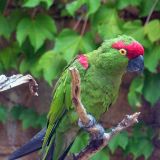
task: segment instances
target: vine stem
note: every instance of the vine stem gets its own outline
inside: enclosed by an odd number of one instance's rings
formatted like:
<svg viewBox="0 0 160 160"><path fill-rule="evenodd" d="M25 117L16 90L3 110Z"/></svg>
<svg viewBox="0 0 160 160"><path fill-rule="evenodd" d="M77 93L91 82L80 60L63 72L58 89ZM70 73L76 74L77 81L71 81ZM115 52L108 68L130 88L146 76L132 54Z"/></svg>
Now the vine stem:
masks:
<svg viewBox="0 0 160 160"><path fill-rule="evenodd" d="M149 21L156 6L159 1L160 0L155 0L152 6L148 16L147 17L145 24L146 25Z"/></svg>
<svg viewBox="0 0 160 160"><path fill-rule="evenodd" d="M81 34L81 36L83 36L85 32L88 20L88 17L86 17L84 21L84 23L82 27Z"/></svg>

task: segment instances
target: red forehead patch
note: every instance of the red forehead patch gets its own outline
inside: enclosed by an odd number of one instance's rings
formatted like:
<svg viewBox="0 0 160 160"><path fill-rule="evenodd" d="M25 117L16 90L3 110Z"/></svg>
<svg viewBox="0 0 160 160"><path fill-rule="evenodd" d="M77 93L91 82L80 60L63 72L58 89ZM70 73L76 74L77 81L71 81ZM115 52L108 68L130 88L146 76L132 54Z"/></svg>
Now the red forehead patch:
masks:
<svg viewBox="0 0 160 160"><path fill-rule="evenodd" d="M87 56L86 56L82 54L81 54L77 56L77 58L79 62L84 68L85 69L87 69L89 65L88 63L88 59Z"/></svg>
<svg viewBox="0 0 160 160"><path fill-rule="evenodd" d="M131 43L126 45L123 41L119 41L117 42L112 44L112 48L114 48L118 50L121 49L125 49L127 52L127 57L130 59L134 58L140 55L143 55L144 53L144 49L142 45L136 41L134 41Z"/></svg>

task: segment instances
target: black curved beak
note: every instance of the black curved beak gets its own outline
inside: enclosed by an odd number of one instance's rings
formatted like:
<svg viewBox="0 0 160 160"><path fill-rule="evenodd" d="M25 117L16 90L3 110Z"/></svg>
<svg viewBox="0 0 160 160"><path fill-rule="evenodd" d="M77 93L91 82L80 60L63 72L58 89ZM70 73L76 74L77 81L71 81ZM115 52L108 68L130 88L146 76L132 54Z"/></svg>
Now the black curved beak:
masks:
<svg viewBox="0 0 160 160"><path fill-rule="evenodd" d="M139 73L143 72L144 68L144 59L142 55L139 55L139 56L133 59L129 60L127 68L127 71L132 72L141 72Z"/></svg>

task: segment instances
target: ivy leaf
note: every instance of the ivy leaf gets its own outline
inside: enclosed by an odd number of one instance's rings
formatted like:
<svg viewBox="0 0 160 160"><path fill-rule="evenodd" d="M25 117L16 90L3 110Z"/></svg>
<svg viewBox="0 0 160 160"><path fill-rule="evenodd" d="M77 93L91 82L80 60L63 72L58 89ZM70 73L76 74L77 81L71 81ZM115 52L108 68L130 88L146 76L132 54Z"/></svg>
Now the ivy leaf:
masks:
<svg viewBox="0 0 160 160"><path fill-rule="evenodd" d="M99 8L101 4L101 0L93 0L95 1L91 0L87 0L88 8L88 13L87 11L88 16L95 13Z"/></svg>
<svg viewBox="0 0 160 160"><path fill-rule="evenodd" d="M33 76L34 74L34 77L39 78L41 75L40 71L38 67L38 60L33 59L29 59L25 58L27 59L23 59L20 64L19 67L19 69L20 73L24 74L28 72L29 70Z"/></svg>
<svg viewBox="0 0 160 160"><path fill-rule="evenodd" d="M89 52L93 50L95 46L94 45L91 38L86 36L82 37L82 36L77 34L77 33L73 31L68 29L64 29L59 35L56 40L55 45L54 51L57 53L62 53L64 57L67 61L67 62L71 62L70 61L73 57L74 56L80 51L84 53L85 53Z"/></svg>
<svg viewBox="0 0 160 160"><path fill-rule="evenodd" d="M108 146L113 154L114 152L117 148L118 147L120 147L124 149L125 150L128 143L128 136L127 132L122 132L118 134L112 138L108 145Z"/></svg>
<svg viewBox="0 0 160 160"><path fill-rule="evenodd" d="M3 123L7 120L7 109L5 107L1 106L0 107L0 122L4 122Z"/></svg>
<svg viewBox="0 0 160 160"><path fill-rule="evenodd" d="M126 34L133 37L134 38L138 41L140 41L143 45L144 38L145 40L143 25L142 27L142 22L140 20L136 20L134 21L129 21L123 24L122 29L123 27L123 30L125 33Z"/></svg>
<svg viewBox="0 0 160 160"><path fill-rule="evenodd" d="M157 67L159 63L160 57L160 46L156 45L155 44L154 48L149 49L148 52L146 49L146 52L144 56L145 57L144 60L145 58L145 63L144 63L146 68L151 72L152 72L156 73L157 71Z"/></svg>
<svg viewBox="0 0 160 160"><path fill-rule="evenodd" d="M91 0L78 0L74 1L66 5L66 8L70 15L74 16L76 11L83 5L85 4L88 10L87 11L87 16L89 16L94 13L99 9L101 2L101 0L93 0L95 1Z"/></svg>
<svg viewBox="0 0 160 160"><path fill-rule="evenodd" d="M70 150L71 153L77 153L81 150L86 146L89 139L89 137L87 133L86 133L83 132L79 134L76 138Z"/></svg>
<svg viewBox="0 0 160 160"><path fill-rule="evenodd" d="M25 0L25 4L24 2L23 7L27 7L32 8L38 6L40 3L41 5L41 2L45 4L46 8L48 8L53 4L54 0Z"/></svg>
<svg viewBox="0 0 160 160"><path fill-rule="evenodd" d="M9 3L5 0L0 0L0 5L1 3L0 8L1 13L3 13L6 6L6 3Z"/></svg>
<svg viewBox="0 0 160 160"><path fill-rule="evenodd" d="M20 119L20 114L23 112L24 108L23 106L14 106L11 110L11 114L13 117L14 118L18 120Z"/></svg>
<svg viewBox="0 0 160 160"><path fill-rule="evenodd" d="M46 114L42 114L41 116L40 114L36 121L37 125L41 127L42 128L46 126L47 120L47 115Z"/></svg>
<svg viewBox="0 0 160 160"><path fill-rule="evenodd" d="M102 149L104 150L101 150L94 155L92 155L94 156L89 159L92 160L104 160L102 159L106 160L109 160L110 158L109 159L109 154L106 149Z"/></svg>
<svg viewBox="0 0 160 160"><path fill-rule="evenodd" d="M137 6L141 4L141 0L136 0L132 1L132 0L131 1L125 0L118 0L116 4L117 8L119 9L123 9L130 5L133 6Z"/></svg>
<svg viewBox="0 0 160 160"><path fill-rule="evenodd" d="M144 81L144 77L138 76L140 77L135 78L132 82L130 86L128 97L129 104L133 107L140 107L141 105L141 98L143 86Z"/></svg>
<svg viewBox="0 0 160 160"><path fill-rule="evenodd" d="M11 32L8 21L7 20L0 12L0 36L3 36L7 39L9 39Z"/></svg>
<svg viewBox="0 0 160 160"><path fill-rule="evenodd" d="M39 70L41 70L43 73L43 75L45 79L50 85L52 84L52 80L56 78L62 71L63 69L66 65L67 64L63 57L59 54L58 54L53 51L49 51L45 53L44 53L40 59L39 60L38 66L37 66Z"/></svg>
<svg viewBox="0 0 160 160"><path fill-rule="evenodd" d="M151 11L151 5L152 7L155 2L155 0L141 0L142 1L140 6L139 4L139 6L140 16L144 17L149 15L150 9ZM160 11L160 3L159 0L154 9L154 11Z"/></svg>
<svg viewBox="0 0 160 160"><path fill-rule="evenodd" d="M131 138L130 143L127 150L131 153L133 154L135 159L141 156L144 156L146 160L150 157L153 151L153 146L151 142L151 141L148 140L144 138L139 138L141 139L132 139Z"/></svg>
<svg viewBox="0 0 160 160"><path fill-rule="evenodd" d="M160 94L159 90L160 86L160 76L159 72L158 74L153 74L146 72L145 75L144 85L143 90L143 94L146 100L151 103L152 107L160 98Z"/></svg>
<svg viewBox="0 0 160 160"><path fill-rule="evenodd" d="M41 14L34 18L36 19L31 19L27 17L23 18L19 23L17 29L17 39L20 45L24 44L23 43L26 39L28 37L31 43L35 50L36 51L43 45L45 40L47 39L51 39L50 40L54 38L54 34L56 33L56 28L55 23L52 18L47 15Z"/></svg>
<svg viewBox="0 0 160 160"><path fill-rule="evenodd" d="M74 16L75 12L85 3L85 0L77 0L75 1L74 1L70 3L69 2L66 6L66 8L70 15Z"/></svg>
<svg viewBox="0 0 160 160"><path fill-rule="evenodd" d="M36 112L32 109L24 109L24 111L20 114L19 119L22 120L22 126L24 129L28 129L26 128L32 127L36 128L37 126L37 116L38 116Z"/></svg>
<svg viewBox="0 0 160 160"><path fill-rule="evenodd" d="M145 29L145 34L147 34L149 39L150 39L151 42L154 42L160 39L160 21L158 20L153 20L151 21L147 24L146 25L144 29Z"/></svg>
<svg viewBox="0 0 160 160"><path fill-rule="evenodd" d="M15 10L11 12L11 13L7 18L8 22L11 32L15 31L18 24L21 19L24 15L24 13L19 10Z"/></svg>
<svg viewBox="0 0 160 160"><path fill-rule="evenodd" d="M121 25L121 22L119 18L118 17L117 11L113 9L107 8L107 10L105 6L101 7L97 13L93 16L92 21L92 25L95 29L95 31L99 31L98 32L103 39L106 39L115 37L120 34L122 33L122 32L119 26Z"/></svg>
<svg viewBox="0 0 160 160"><path fill-rule="evenodd" d="M0 51L0 62L3 67L4 70L7 70L11 68L17 68L17 63L16 65L17 57L19 54L20 49L19 49L18 45L14 43L15 44L11 44L11 46L5 48Z"/></svg>

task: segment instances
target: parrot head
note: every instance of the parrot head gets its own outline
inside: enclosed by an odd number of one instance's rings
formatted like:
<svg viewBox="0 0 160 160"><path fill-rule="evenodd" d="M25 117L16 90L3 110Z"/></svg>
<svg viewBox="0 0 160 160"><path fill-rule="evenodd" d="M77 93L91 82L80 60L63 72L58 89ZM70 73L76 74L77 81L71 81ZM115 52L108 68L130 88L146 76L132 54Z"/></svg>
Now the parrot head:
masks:
<svg viewBox="0 0 160 160"><path fill-rule="evenodd" d="M144 61L143 57L144 53L144 49L142 45L133 38L129 36L123 35L121 36L117 36L119 37L110 40L106 40L102 45L102 48L110 54L113 60L112 59L112 64L116 65L117 67L117 69L125 66L126 70L130 72L142 72L144 68Z"/></svg>
<svg viewBox="0 0 160 160"><path fill-rule="evenodd" d="M144 49L142 45L138 42L132 38L128 36L121 36L122 40L118 40L118 41L112 44L112 48L113 48L120 52L120 54L121 54L127 58L128 58L128 62L127 71L132 72L142 72L144 68L144 59L143 57L144 53Z"/></svg>

